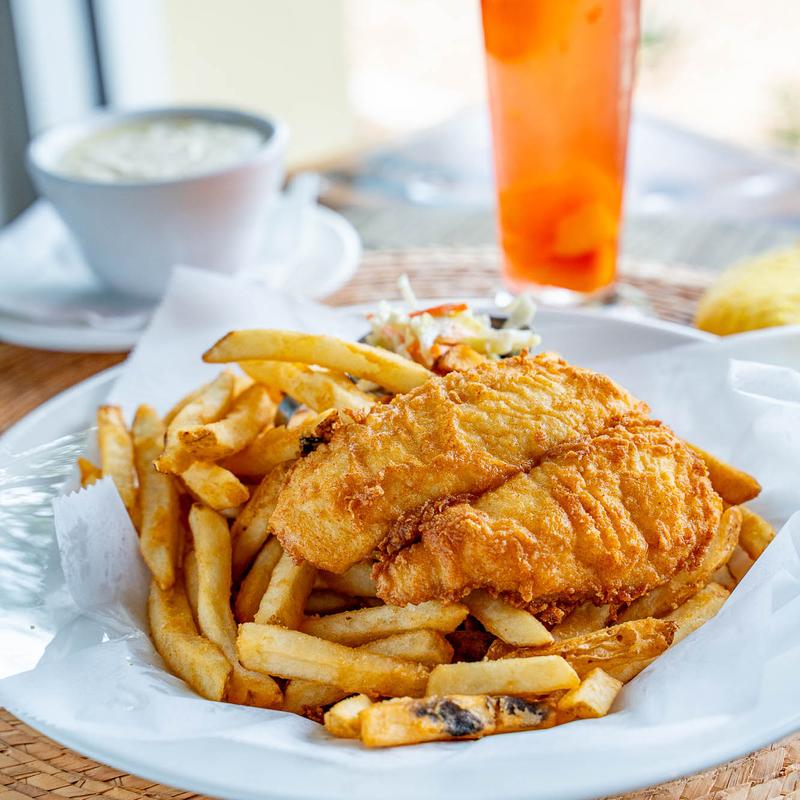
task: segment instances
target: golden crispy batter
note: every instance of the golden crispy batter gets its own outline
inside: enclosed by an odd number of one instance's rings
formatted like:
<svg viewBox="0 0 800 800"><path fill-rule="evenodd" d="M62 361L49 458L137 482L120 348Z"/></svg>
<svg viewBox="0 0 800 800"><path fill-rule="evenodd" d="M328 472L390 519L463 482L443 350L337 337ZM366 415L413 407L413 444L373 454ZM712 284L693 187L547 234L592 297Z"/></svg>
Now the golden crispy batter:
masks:
<svg viewBox="0 0 800 800"><path fill-rule="evenodd" d="M647 407L604 375L572 366L556 356L545 354L534 357L523 356L479 365L473 369L434 378L414 390L370 411L363 421L339 427L329 441L297 463L279 499L270 523L285 549L294 557L337 573L383 549L387 553L404 543L401 532L399 541L384 542L394 522L403 515L436 499L450 502L466 494L476 494L493 489L559 444L596 434L626 414L645 414Z"/></svg>
<svg viewBox="0 0 800 800"><path fill-rule="evenodd" d="M632 417L594 437L553 449L531 472L521 473L471 502L463 502L418 517L417 542L397 552L376 568L378 595L393 604L417 603L432 598L457 600L474 588L486 588L534 610L569 608L588 600L598 604L629 602L699 560L720 521L723 503L712 487L703 462L662 423ZM555 621L561 614L550 614L549 619Z"/></svg>

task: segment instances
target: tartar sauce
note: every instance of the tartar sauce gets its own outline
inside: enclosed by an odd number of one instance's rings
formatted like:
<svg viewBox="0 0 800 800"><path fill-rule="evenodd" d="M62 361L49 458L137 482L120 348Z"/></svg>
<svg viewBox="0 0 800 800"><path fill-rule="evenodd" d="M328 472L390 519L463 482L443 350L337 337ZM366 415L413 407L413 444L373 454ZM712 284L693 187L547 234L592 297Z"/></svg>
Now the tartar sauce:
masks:
<svg viewBox="0 0 800 800"><path fill-rule="evenodd" d="M107 182L160 180L185 177L213 171L234 165L252 155L263 143L264 137L256 128L200 118L171 116L126 122L88 137L72 147L62 158L59 171L71 177Z"/></svg>

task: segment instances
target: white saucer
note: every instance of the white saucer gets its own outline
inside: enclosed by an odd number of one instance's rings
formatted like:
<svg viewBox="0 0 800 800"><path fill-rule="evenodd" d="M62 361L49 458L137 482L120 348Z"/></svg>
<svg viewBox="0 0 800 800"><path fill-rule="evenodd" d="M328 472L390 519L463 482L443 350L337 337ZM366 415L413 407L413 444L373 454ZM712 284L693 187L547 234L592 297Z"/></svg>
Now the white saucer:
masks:
<svg viewBox="0 0 800 800"><path fill-rule="evenodd" d="M126 352L135 344L153 309L148 303L108 292L96 279L85 263L70 234L48 202L40 200L0 233L0 341L40 349L73 352ZM331 209L314 205L310 225L310 241L305 243L300 257L292 266L289 285L282 288L309 299L319 299L338 289L354 274L360 260L361 246L359 235L349 221ZM252 272L254 279L274 283L268 274L260 276L256 265Z"/></svg>

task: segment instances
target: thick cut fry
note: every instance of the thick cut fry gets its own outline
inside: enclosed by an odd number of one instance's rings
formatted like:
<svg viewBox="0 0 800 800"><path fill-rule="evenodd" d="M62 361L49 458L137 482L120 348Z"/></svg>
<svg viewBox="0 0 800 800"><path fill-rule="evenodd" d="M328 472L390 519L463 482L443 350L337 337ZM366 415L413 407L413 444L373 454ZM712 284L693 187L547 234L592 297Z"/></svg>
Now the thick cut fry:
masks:
<svg viewBox="0 0 800 800"><path fill-rule="evenodd" d="M373 704L370 698L363 694L358 694L340 701L330 708L324 715L324 726L331 735L341 738L359 738L360 732L360 713Z"/></svg>
<svg viewBox="0 0 800 800"><path fill-rule="evenodd" d="M225 363L258 360L268 360L297 362L316 365L372 381L393 392L406 392L425 382L433 375L424 367L389 351L364 344L347 341L330 336L278 330L244 330L230 332L204 354L203 360L212 363Z"/></svg>
<svg viewBox="0 0 800 800"><path fill-rule="evenodd" d="M537 657L510 658L496 661L462 662L435 666L431 672L425 695L469 694L474 695L486 694L491 695L511 694L522 696L533 696L578 686L580 679L570 664L560 656L549 655Z"/></svg>
<svg viewBox="0 0 800 800"><path fill-rule="evenodd" d="M305 610L306 615L315 615L335 613L352 609L359 606L359 601L355 598L335 591L324 589L313 589L306 603Z"/></svg>
<svg viewBox="0 0 800 800"><path fill-rule="evenodd" d="M247 487L231 472L214 463L196 461L180 474L185 487L194 498L213 509L219 511L234 508L248 501L249 493Z"/></svg>
<svg viewBox="0 0 800 800"><path fill-rule="evenodd" d="M656 617L665 615L684 602L710 581L712 576L720 566L728 562L737 545L741 524L741 509L735 506L725 509L717 531L711 541L699 565L693 570L679 572L667 583L654 589L634 602L618 616L619 621L625 622L648 617Z"/></svg>
<svg viewBox="0 0 800 800"><path fill-rule="evenodd" d="M739 543L751 559L756 560L775 537L776 533L773 527L764 519L743 505L740 509L742 516L742 522Z"/></svg>
<svg viewBox="0 0 800 800"><path fill-rule="evenodd" d="M730 505L739 505L756 497L761 492L761 486L755 478L744 472L722 461L698 447L689 445L704 462L707 468L712 485L718 494Z"/></svg>
<svg viewBox="0 0 800 800"><path fill-rule="evenodd" d="M502 599L494 597L484 590L475 590L464 601L472 615L478 619L485 629L507 643L522 646L533 646L553 642L553 637L537 618L526 611L514 607Z"/></svg>
<svg viewBox="0 0 800 800"><path fill-rule="evenodd" d="M181 428L176 431L177 438L184 452L191 454L192 458L203 461L215 461L232 454L246 447L266 425L273 422L277 407L264 386L252 385L234 400L227 414L219 421Z"/></svg>
<svg viewBox="0 0 800 800"><path fill-rule="evenodd" d="M294 460L313 449L317 442L316 429L338 412L330 410L312 417L296 427L290 428L285 426L270 428L262 432L243 450L223 460L222 465L236 474L244 476L264 476L280 464Z"/></svg>
<svg viewBox="0 0 800 800"><path fill-rule="evenodd" d="M433 630L421 629L396 634L364 644L358 648L365 651L420 663L429 666L451 662L453 655L453 648L441 632Z"/></svg>
<svg viewBox="0 0 800 800"><path fill-rule="evenodd" d="M245 372L258 382L278 389L318 413L333 408L348 408L366 410L374 403L374 398L359 389L345 375L327 370L314 369L304 364L296 364L279 361L244 361L240 365Z"/></svg>
<svg viewBox="0 0 800 800"><path fill-rule="evenodd" d="M260 624L274 624L297 630L303 619L305 605L314 583L316 569L306 562L297 565L287 553L283 553L272 573L267 589L260 602L254 621Z"/></svg>
<svg viewBox="0 0 800 800"><path fill-rule="evenodd" d="M163 451L165 428L155 409L146 405L141 405L136 412L132 427L132 433L139 486L140 532L140 547L143 558L160 587L166 589L173 585L179 565L183 540L183 532L180 525L178 492L172 476L157 471L152 463Z"/></svg>
<svg viewBox="0 0 800 800"><path fill-rule="evenodd" d="M103 477L111 477L134 524L138 530L139 520L137 490L137 478L134 463L134 454L132 438L125 425L121 410L118 406L106 405L97 408L98 441L100 456L100 464Z"/></svg>
<svg viewBox="0 0 800 800"><path fill-rule="evenodd" d="M284 701L282 709L286 711L316 719L320 717L322 709L346 697L348 693L337 686L317 681L297 678L289 680L286 684L284 692Z"/></svg>
<svg viewBox="0 0 800 800"><path fill-rule="evenodd" d="M336 685L345 692L392 696L422 696L427 683L428 671L424 666L384 656L376 655L277 626L246 623L240 626L237 645L241 663L249 669L285 678L298 678Z"/></svg>
<svg viewBox="0 0 800 800"><path fill-rule="evenodd" d="M608 674L624 683L630 680L671 645L676 628L675 623L668 620L647 618L617 625L575 638L557 641L543 647L510 649L505 645L496 642L489 651L488 658L528 657L538 655L559 655L566 659L582 679L593 669L599 666Z"/></svg>
<svg viewBox="0 0 800 800"><path fill-rule="evenodd" d="M556 625L550 631L554 639L559 640L572 638L596 631L606 626L611 616L611 609L609 605L597 606L590 602L586 602L575 609L566 618Z"/></svg>
<svg viewBox="0 0 800 800"><path fill-rule="evenodd" d="M179 473L188 467L194 458L183 449L178 434L180 430L217 421L225 414L232 399L235 381L233 373L226 370L213 381L202 388L198 393L186 396L184 405L177 410L167 427L165 450L156 463L156 468L160 471Z"/></svg>
<svg viewBox="0 0 800 800"><path fill-rule="evenodd" d="M250 499L234 521L231 531L234 543L233 552L233 577L238 580L269 536L269 521L290 467L289 461L276 467L267 474L253 493Z"/></svg>
<svg viewBox="0 0 800 800"><path fill-rule="evenodd" d="M421 604L402 607L385 605L316 618L307 618L301 625L301 631L314 636L348 645L357 645L394 634L417 629L427 629L449 632L454 630L468 614L468 609L462 604L447 604L437 601L431 601Z"/></svg>
<svg viewBox="0 0 800 800"><path fill-rule="evenodd" d="M727 564L729 572L737 583L741 581L753 565L754 561L741 546L737 546L734 550Z"/></svg>
<svg viewBox="0 0 800 800"><path fill-rule="evenodd" d="M357 650L419 663L429 666L451 662L454 650L441 633L428 630L417 630L391 636L361 645ZM312 681L298 679L289 681L286 687L284 709L298 714L317 713L320 708L339 700L347 694L337 687Z"/></svg>
<svg viewBox="0 0 800 800"><path fill-rule="evenodd" d="M558 710L572 717L581 718L596 718L604 716L608 713L616 697L623 685L621 681L609 675L599 668L595 668L588 673L579 686L567 692L558 703Z"/></svg>
<svg viewBox="0 0 800 800"><path fill-rule="evenodd" d="M86 458L80 457L77 460L77 465L79 469L81 486L84 488L94 483L102 478L102 470Z"/></svg>
<svg viewBox="0 0 800 800"><path fill-rule="evenodd" d="M227 699L233 702L264 707L275 707L282 701L282 693L277 684L267 675L245 669L239 663L236 651L236 625L230 606L231 580L231 555L230 536L227 523L223 517L212 510L196 504L192 508L189 515L189 522L194 542L198 571L198 616L202 632L221 649L230 662L233 668Z"/></svg>
<svg viewBox="0 0 800 800"><path fill-rule="evenodd" d="M716 583L711 582L691 598L668 615L665 619L674 622L677 627L673 637L673 644L678 642L699 628L706 622L716 615L730 595L728 590Z"/></svg>
<svg viewBox="0 0 800 800"><path fill-rule="evenodd" d="M317 575L320 586L358 597L376 597L376 586L371 574L372 566L371 562L361 562L352 566L342 574L338 574L322 571Z"/></svg>
<svg viewBox="0 0 800 800"><path fill-rule="evenodd" d="M448 696L419 699L401 698L374 704L361 710L359 717L360 734L363 744L368 747L382 747L458 739L476 739L487 735L549 727L555 723L555 709L549 701L534 701L512 696L489 696L452 694Z"/></svg>
<svg viewBox="0 0 800 800"><path fill-rule="evenodd" d="M236 599L235 608L237 621L241 623L253 621L269 584L274 570L283 555L283 551L278 541L273 537L265 543L240 586Z"/></svg>
<svg viewBox="0 0 800 800"><path fill-rule="evenodd" d="M192 549L185 553L183 566L185 587L187 597L195 623L199 626L198 602L199 588L199 578L195 551Z"/></svg>
<svg viewBox="0 0 800 800"><path fill-rule="evenodd" d="M148 605L149 626L154 645L172 673L184 680L196 692L207 699L221 701L226 693L231 672L231 664L218 647L197 632L182 584L177 582L168 590L162 590L154 580L151 584Z"/></svg>

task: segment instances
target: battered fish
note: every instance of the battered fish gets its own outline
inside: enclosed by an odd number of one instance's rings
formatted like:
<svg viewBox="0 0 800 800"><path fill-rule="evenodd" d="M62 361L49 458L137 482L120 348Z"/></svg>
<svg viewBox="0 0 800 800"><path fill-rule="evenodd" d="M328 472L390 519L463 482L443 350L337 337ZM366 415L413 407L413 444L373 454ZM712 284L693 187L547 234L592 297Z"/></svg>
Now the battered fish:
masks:
<svg viewBox="0 0 800 800"><path fill-rule="evenodd" d="M400 517L435 500L454 502L461 496L476 495L499 486L522 469L529 469L556 445L593 436L626 415L645 415L647 407L606 376L570 365L556 356L545 354L534 357L523 356L479 365L473 369L436 378L382 406L373 408L364 419L340 426L328 441L296 463L269 522L282 544L292 556L333 572L340 572L380 551L385 556L406 544L403 531L394 526Z"/></svg>
<svg viewBox="0 0 800 800"><path fill-rule="evenodd" d="M719 524L724 504L711 485L704 462L663 424L634 417L582 441L554 448L534 469L517 475L471 502L463 502L440 509L433 506L416 517L418 541L396 553L375 568L379 596L387 602L402 605L432 598L458 600L474 588L486 588L536 612L549 611L543 618L554 623L567 610L584 601L617 604L629 602L669 580L678 571L696 566Z"/></svg>

